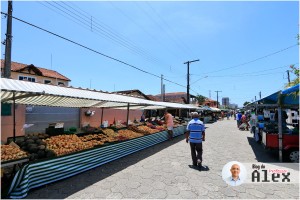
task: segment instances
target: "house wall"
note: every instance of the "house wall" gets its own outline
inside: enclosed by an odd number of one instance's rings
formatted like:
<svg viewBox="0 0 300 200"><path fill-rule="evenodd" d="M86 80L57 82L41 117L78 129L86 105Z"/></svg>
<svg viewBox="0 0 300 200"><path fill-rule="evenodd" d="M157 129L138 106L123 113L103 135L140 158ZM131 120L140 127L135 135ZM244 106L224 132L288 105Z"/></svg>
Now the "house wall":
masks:
<svg viewBox="0 0 300 200"><path fill-rule="evenodd" d="M51 85L58 85L58 82L60 82L64 83L64 86L68 86L68 84L69 82L65 80L57 79L48 77L40 76L35 75L33 71L32 71L29 73L25 73L13 72L12 70L11 74L11 78L17 80L19 80L19 76L27 76L32 77L36 79L36 82L45 84L44 83L45 80L49 80L51 81Z"/></svg>
<svg viewBox="0 0 300 200"><path fill-rule="evenodd" d="M101 119L102 109L100 108L81 108L80 115L80 126L82 127L88 124L93 127L100 127L101 123ZM121 120L122 122L126 122L127 116L127 110L110 109L104 108L103 111L103 119L102 121L108 120L109 124L112 124L115 118L116 121ZM143 110L129 110L129 119L133 122L135 118L139 121L143 112ZM86 116L85 113L88 110L95 111L94 115L92 116Z"/></svg>
<svg viewBox="0 0 300 200"><path fill-rule="evenodd" d="M6 143L8 137L13 137L13 107L12 105L11 110L12 115L10 116L1 116L1 141L5 143ZM23 126L25 123L25 105L16 105L16 113L15 111L16 117L16 136L22 136L24 135L24 131Z"/></svg>
<svg viewBox="0 0 300 200"><path fill-rule="evenodd" d="M79 127L79 118L80 108L55 107L43 106L27 106L26 113L26 124L35 124L25 130L25 133L45 133L46 128L48 128L50 123L58 123L56 122L64 123L64 127L66 131L67 130L71 127Z"/></svg>

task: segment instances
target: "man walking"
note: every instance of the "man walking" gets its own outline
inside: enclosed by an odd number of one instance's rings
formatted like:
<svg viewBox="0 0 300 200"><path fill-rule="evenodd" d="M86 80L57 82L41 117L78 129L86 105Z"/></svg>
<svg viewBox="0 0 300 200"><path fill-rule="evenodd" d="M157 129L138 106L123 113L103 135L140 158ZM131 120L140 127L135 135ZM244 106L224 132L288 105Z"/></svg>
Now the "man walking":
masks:
<svg viewBox="0 0 300 200"><path fill-rule="evenodd" d="M186 141L187 143L190 142L191 153L193 164L193 166L196 166L201 167L202 165L202 152L203 154L202 145L202 141L205 141L205 128L203 123L200 119L199 121L199 114L196 112L192 112L192 120L188 123L187 128L186 137Z"/></svg>

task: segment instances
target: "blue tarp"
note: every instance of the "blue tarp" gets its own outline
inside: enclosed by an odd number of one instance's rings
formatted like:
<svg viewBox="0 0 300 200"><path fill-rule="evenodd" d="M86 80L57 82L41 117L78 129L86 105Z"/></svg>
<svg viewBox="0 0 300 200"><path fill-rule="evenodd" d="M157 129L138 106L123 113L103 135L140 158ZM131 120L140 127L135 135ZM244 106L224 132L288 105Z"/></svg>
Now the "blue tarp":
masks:
<svg viewBox="0 0 300 200"><path fill-rule="evenodd" d="M283 105L299 105L299 94L296 94L297 91L299 91L299 84L296 85L291 87L285 90L276 92L272 94L257 101L255 101L259 104L275 104L279 103L279 97L280 99L280 104Z"/></svg>
<svg viewBox="0 0 300 200"><path fill-rule="evenodd" d="M285 94L283 95L288 94L299 91L299 84L296 85L291 87L287 89L282 91L282 94Z"/></svg>

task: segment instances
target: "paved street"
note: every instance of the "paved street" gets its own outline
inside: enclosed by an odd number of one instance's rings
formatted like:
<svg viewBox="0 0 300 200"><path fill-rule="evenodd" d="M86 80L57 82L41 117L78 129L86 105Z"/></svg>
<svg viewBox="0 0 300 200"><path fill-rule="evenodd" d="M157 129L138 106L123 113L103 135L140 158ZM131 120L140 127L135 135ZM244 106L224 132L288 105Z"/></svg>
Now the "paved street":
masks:
<svg viewBox="0 0 300 200"><path fill-rule="evenodd" d="M205 168L201 171L196 170L189 167L192 164L189 145L184 141L184 136L180 136L171 141L167 141L157 145L107 164L73 177L39 188L31 190L26 198L31 199L63 199L67 198L76 199L101 199L105 198L116 199L126 198L147 199L197 199L235 198L260 199L258 198L286 199L299 199L299 184L242 184L241 186L233 187L229 186L222 180L221 173L223 166L230 161L236 160L242 163L261 162L278 162L277 155L270 152L266 152L263 147L254 142L251 132L245 131L239 131L236 127L236 121L226 119L213 124L206 124L206 140L204 144L203 164Z"/></svg>

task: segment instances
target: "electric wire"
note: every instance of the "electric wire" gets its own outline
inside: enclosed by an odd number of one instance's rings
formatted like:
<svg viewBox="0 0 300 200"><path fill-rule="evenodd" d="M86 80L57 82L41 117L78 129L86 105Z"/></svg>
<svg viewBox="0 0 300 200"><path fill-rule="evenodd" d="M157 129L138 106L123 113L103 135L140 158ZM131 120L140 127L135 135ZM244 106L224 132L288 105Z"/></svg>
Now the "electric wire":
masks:
<svg viewBox="0 0 300 200"><path fill-rule="evenodd" d="M230 67L225 68L218 70L213 71L204 73L202 74L207 74L223 71L229 69L235 68L245 65L252 63L265 58L269 57L282 52L292 48L298 46L298 44L293 44L295 45L292 45L283 49L277 51L266 55L250 61L243 63Z"/></svg>
<svg viewBox="0 0 300 200"><path fill-rule="evenodd" d="M12 18L23 23L31 26L38 29L48 33L62 39L74 44L88 50L100 55L107 58L123 64L130 67L142 72L156 77L161 79L161 76L157 75L139 68L126 62L121 60L105 54L93 49L79 43L67 38L52 32L40 27L33 24L25 21L16 17L12 16ZM167 79L163 78L163 80L177 85L185 88L187 87L175 82L171 81ZM8 14L1 11L1 14L8 15Z"/></svg>
<svg viewBox="0 0 300 200"><path fill-rule="evenodd" d="M237 74L233 75L227 75L221 76L223 75L217 76L208 76L211 77L243 77L247 76L245 77L250 76L262 76L266 75L279 74L283 74L283 72L275 72L273 73L258 74L253 74L245 75L247 74L241 75Z"/></svg>
<svg viewBox="0 0 300 200"><path fill-rule="evenodd" d="M245 73L237 74L235 75L242 75L253 74L261 72L269 71L277 69L286 68L290 66L290 65L286 65L281 67L271 68L267 69L258 71ZM191 75L198 76L202 76L204 75L192 74ZM299 64L298 61L297 63L291 64L291 65L295 65ZM227 75L230 76L232 75Z"/></svg>
<svg viewBox="0 0 300 200"><path fill-rule="evenodd" d="M112 35L117 38L121 40L129 45L133 48L136 49L142 53L159 62L163 63L164 62L156 58L149 52L140 48L129 39L126 39L124 35L121 34L114 30L110 27L96 18L92 18L94 23L95 24L99 25L101 28L101 30L104 29ZM62 3L69 7L76 12L80 12L74 8L75 7L69 5L64 2L60 2ZM83 16L90 20L90 18L89 17L93 15L88 14ZM81 14L83 14L82 11ZM80 10L82 10L81 8ZM86 11L85 13L87 13ZM98 22L99 20L99 24Z"/></svg>
<svg viewBox="0 0 300 200"><path fill-rule="evenodd" d="M191 85L195 83L204 78L211 77L236 77L253 76L260 76L274 74L282 73L284 72L279 72L263 74L258 74L256 73L262 72L269 71L277 69L286 68L290 66L291 65L285 65L287 66L272 68L268 69L259 71L246 73L238 74L225 75L221 75L205 76L191 83ZM292 65L296 65L299 63L294 63L296 64L292 64ZM191 74L194 75L196 74Z"/></svg>
<svg viewBox="0 0 300 200"><path fill-rule="evenodd" d="M193 54L193 51L178 37L175 32L172 28L164 19L158 12L157 10L152 7L150 3L146 1L145 3L146 3L150 8L158 17L163 23L165 26L163 27L167 27L169 30L173 35L175 40L179 41L179 45L187 50L189 54Z"/></svg>
<svg viewBox="0 0 300 200"><path fill-rule="evenodd" d="M107 39L108 38L112 40L116 43L132 51L133 52L134 52L141 55L141 52L140 52L135 49L134 49L127 44L123 42L125 41L121 41L117 38L111 35L104 30L100 29L100 30L102 33L98 32L100 31L95 31L98 33L103 34L104 31L104 35ZM80 20L85 25L88 30L90 29L90 24L89 26L90 22L88 20L84 20L88 23L83 22ZM75 17L73 16L72 16L68 13L67 13L56 6L55 5L51 5L57 8L68 15L72 17ZM143 58L149 61L153 61L152 62L154 61L149 58L147 57ZM157 60L153 60L156 62L158 63L158 61ZM96 29L98 29L97 25L96 27L95 25ZM76 18L77 20L79 19L77 18ZM74 21L73 19L72 21Z"/></svg>
<svg viewBox="0 0 300 200"><path fill-rule="evenodd" d="M174 39L166 30L165 32L165 28L160 25L147 11L136 2L134 0L135 5L144 13L145 13L146 16L155 24L163 31L164 31L173 42L178 49L188 56L190 54L184 50L186 49L182 49L182 48L179 43L175 40Z"/></svg>
<svg viewBox="0 0 300 200"><path fill-rule="evenodd" d="M168 50L166 52L170 53L175 59L178 59L179 57L173 50L173 49L168 46L163 46L162 42L157 40L160 40L155 36L147 31L144 27L139 24L133 19L119 8L119 7L114 4L114 1L109 1L112 6L128 19L138 27L144 32L152 38L157 44L166 49Z"/></svg>
<svg viewBox="0 0 300 200"><path fill-rule="evenodd" d="M145 59L150 62L160 63L162 62L157 60L157 59L149 57L149 56L142 52L141 51L141 50L134 47L127 42L113 35L106 30L96 25L94 25L94 30L93 32L99 35L109 39L113 41L117 44L122 46L125 48L129 49L130 51L140 55L141 56ZM86 19L83 18L69 9L68 9L61 5L56 2L52 3L46 2L47 3L53 7L54 7L64 13L65 14L59 13L66 17L67 14L70 17L67 17L68 19L73 18L72 21L80 25L86 26L84 27L89 30L90 30L91 26L90 25L90 21ZM38 2L40 3L49 8L49 7L45 5L46 4L42 2ZM54 5L54 3L58 5L59 6Z"/></svg>

